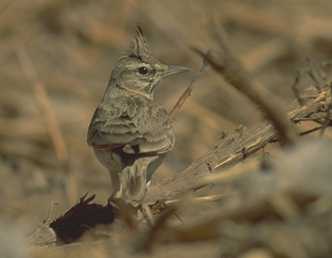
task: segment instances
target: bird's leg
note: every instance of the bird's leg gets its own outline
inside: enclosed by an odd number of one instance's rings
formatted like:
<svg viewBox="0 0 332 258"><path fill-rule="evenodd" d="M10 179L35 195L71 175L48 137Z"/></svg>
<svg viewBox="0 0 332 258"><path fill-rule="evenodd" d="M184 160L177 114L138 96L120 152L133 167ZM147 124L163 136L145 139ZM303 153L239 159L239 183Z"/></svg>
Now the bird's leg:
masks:
<svg viewBox="0 0 332 258"><path fill-rule="evenodd" d="M146 179L147 171L147 167L150 163L152 159L150 158L142 158L135 161L131 166L124 169L121 174L121 185L123 188L123 197L126 202L132 204L137 209L138 215L137 213L139 219L142 218L150 225L152 225L154 220L153 219L153 214L149 206L143 202L147 189Z"/></svg>
<svg viewBox="0 0 332 258"><path fill-rule="evenodd" d="M122 198L126 200L127 202L140 204L144 197L146 192L146 167L147 163L144 157L135 161L132 165L127 167L123 169L120 176L120 180L122 188Z"/></svg>

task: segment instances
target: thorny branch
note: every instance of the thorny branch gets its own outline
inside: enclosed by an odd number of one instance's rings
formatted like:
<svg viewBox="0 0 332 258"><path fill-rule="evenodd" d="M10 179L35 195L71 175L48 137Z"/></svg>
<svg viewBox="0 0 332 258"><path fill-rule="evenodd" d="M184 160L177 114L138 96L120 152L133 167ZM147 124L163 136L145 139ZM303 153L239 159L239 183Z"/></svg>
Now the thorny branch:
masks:
<svg viewBox="0 0 332 258"><path fill-rule="evenodd" d="M222 186L229 185L234 192L233 198L229 198L221 205L217 205L218 210L211 216L189 225L171 225L164 220L154 226L147 233L146 240L156 231L154 227L163 228L163 233L150 239L151 243L141 243L142 252L150 249L155 243L172 242L177 243L216 240L220 240L221 250L227 257L235 257L259 245L276 257L327 257L331 250L323 248L331 244L330 224L332 209L330 200L332 193L328 183L332 177L328 170L331 165L330 152L332 146L330 141L313 139L309 141L298 143L296 147L287 150L274 161L272 167L262 175L262 171L251 166L257 160L252 160L241 166L232 168L225 173L220 173L206 177L206 180ZM295 239L296 247L292 244ZM228 252L233 255L227 256ZM233 180L233 184L228 181Z"/></svg>
<svg viewBox="0 0 332 258"><path fill-rule="evenodd" d="M154 202L157 200L167 200L175 198L185 193L195 190L199 181L205 176L210 174L216 170L223 169L235 164L256 153L268 144L279 140L276 132L270 124L264 124L257 127L249 129L244 129L240 136L238 132L229 135L218 142L213 149L199 159L195 161L184 170L172 177L155 183L147 193L146 202ZM312 99L307 101L303 106L297 107L288 112L288 118L298 129L300 136L305 135L320 130L324 124L328 118L327 109L331 102L331 93L329 87L323 87L319 93L312 88L307 90L312 95ZM301 121L313 121L320 124L311 128L302 128Z"/></svg>
<svg viewBox="0 0 332 258"><path fill-rule="evenodd" d="M239 135L237 132L221 139L211 151L201 158L195 161L183 171L170 179L161 181L152 186L146 198L146 202L153 202L157 200L168 200L193 190L197 189L197 184L203 176L207 175L215 170L231 166L262 149L269 143L278 141L288 145L293 145L297 140L297 136L305 135L320 129L326 125L330 118L331 95L330 88L327 83L322 83L321 78L311 63L310 69L315 85L316 90L312 94L312 99L306 103L284 115L284 108L280 106L277 99L261 87L257 86L250 78L249 74L232 52L226 42L224 36L219 33L217 35L221 48L221 52L211 52L207 55L198 49L193 49L201 56L220 74L224 77L227 82L246 96L260 109L270 123L254 128L245 130ZM312 121L320 124L320 126L306 130L300 130L300 122L305 120ZM321 83L319 89L316 83Z"/></svg>

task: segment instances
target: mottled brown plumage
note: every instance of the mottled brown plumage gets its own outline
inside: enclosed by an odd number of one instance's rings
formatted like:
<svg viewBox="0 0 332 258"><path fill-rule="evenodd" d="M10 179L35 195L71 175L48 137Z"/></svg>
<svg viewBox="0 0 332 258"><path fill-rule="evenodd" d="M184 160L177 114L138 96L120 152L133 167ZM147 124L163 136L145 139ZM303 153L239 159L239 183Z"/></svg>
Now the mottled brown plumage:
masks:
<svg viewBox="0 0 332 258"><path fill-rule="evenodd" d="M162 162L166 154L173 149L175 141L173 129L167 111L153 100L154 89L161 79L167 76L188 70L183 67L163 64L152 55L140 29L138 29L129 53L118 61L113 69L110 81L107 87L103 98L93 116L89 127L87 139L88 144L92 146L98 159L110 172L112 184L112 197L121 198L132 204L139 204L144 197L147 183Z"/></svg>

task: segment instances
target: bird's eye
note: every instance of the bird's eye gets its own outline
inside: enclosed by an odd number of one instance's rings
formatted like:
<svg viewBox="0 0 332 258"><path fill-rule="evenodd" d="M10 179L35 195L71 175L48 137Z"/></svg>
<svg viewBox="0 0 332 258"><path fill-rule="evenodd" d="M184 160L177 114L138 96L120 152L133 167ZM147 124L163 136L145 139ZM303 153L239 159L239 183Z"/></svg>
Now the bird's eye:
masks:
<svg viewBox="0 0 332 258"><path fill-rule="evenodd" d="M146 75L148 72L149 71L147 67L143 66L138 68L138 72L143 75Z"/></svg>

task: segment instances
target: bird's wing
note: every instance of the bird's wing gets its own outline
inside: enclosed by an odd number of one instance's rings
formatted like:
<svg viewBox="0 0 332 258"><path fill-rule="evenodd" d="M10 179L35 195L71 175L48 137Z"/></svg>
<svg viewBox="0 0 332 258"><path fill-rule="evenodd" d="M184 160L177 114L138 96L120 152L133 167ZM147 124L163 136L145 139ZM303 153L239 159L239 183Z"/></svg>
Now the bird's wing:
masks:
<svg viewBox="0 0 332 258"><path fill-rule="evenodd" d="M141 154L147 156L165 153L172 149L174 145L174 135L171 125L168 121L167 112L161 108L147 107L128 110L125 105L116 104L118 105L108 105L106 109L104 106L99 106L95 112L89 127L87 140L88 144L96 148L107 148L112 150L116 149L120 149L128 154Z"/></svg>
<svg viewBox="0 0 332 258"><path fill-rule="evenodd" d="M167 111L162 108L158 106L155 106L148 111L144 113L146 122L142 124L141 130L143 133L143 140L140 144L140 151L145 152L158 152L159 154L168 152L173 148L175 143L175 139L173 129L171 124L169 118Z"/></svg>

